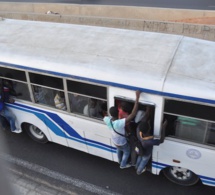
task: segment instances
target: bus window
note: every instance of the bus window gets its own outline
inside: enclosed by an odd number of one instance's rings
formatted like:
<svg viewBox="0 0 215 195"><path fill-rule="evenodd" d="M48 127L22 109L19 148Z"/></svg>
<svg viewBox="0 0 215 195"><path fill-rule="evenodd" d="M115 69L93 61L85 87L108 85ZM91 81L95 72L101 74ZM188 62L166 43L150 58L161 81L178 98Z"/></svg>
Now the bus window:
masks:
<svg viewBox="0 0 215 195"><path fill-rule="evenodd" d="M25 73L24 71L17 70L6 68L0 67L0 78L2 78L3 85L8 88L9 88L10 94L10 95L23 100L30 101L30 94L29 92L26 78Z"/></svg>
<svg viewBox="0 0 215 195"><path fill-rule="evenodd" d="M99 86L87 83L83 83L75 81L67 80L68 94L69 99L70 103L71 112L86 116L91 118L100 119L101 119L106 115L107 111L107 95L106 88L102 86Z"/></svg>
<svg viewBox="0 0 215 195"><path fill-rule="evenodd" d="M54 101L55 94L58 92L55 90L43 87L34 85L32 85L35 101L37 103L47 105L54 107L55 106Z"/></svg>
<svg viewBox="0 0 215 195"><path fill-rule="evenodd" d="M57 108L54 101L57 94L58 92L63 90L63 80L60 78L55 77L51 76L44 75L33 73L29 73L30 80L32 87L33 92L35 101L37 103L46 105Z"/></svg>
<svg viewBox="0 0 215 195"><path fill-rule="evenodd" d="M55 77L51 76L44 75L33 73L29 73L30 78L30 82L33 84L35 84L50 88L53 88L63 90L63 80L60 78Z"/></svg>
<svg viewBox="0 0 215 195"><path fill-rule="evenodd" d="M102 107L103 101L97 99L91 98L88 99L88 103L89 104L85 105L83 112L84 115L94 118L103 118L104 116L103 117Z"/></svg>
<svg viewBox="0 0 215 195"><path fill-rule="evenodd" d="M28 101L32 101L30 99L30 95L27 84L26 83L16 82L18 81L13 81L13 84L14 90L16 93L16 98Z"/></svg>
<svg viewBox="0 0 215 195"><path fill-rule="evenodd" d="M191 140L199 143L203 143L205 133L207 129L206 130L207 124L207 122L187 117L183 117L179 116L176 121L176 127L175 136L180 138L182 139Z"/></svg>
<svg viewBox="0 0 215 195"><path fill-rule="evenodd" d="M206 139L206 143L208 144L215 145L215 123L209 123L208 125L208 129Z"/></svg>
<svg viewBox="0 0 215 195"><path fill-rule="evenodd" d="M67 83L68 91L72 92L76 94L82 94L89 97L95 97L97 98L106 100L107 98L107 92L106 87L95 85L92 84L79 82L75 81L67 80Z"/></svg>
<svg viewBox="0 0 215 195"><path fill-rule="evenodd" d="M70 102L71 112L81 114L83 114L84 107L87 105L88 99L87 97L76 94L70 94L69 92L69 98Z"/></svg>
<svg viewBox="0 0 215 195"><path fill-rule="evenodd" d="M191 141L204 144L215 144L215 126L213 122L210 121L215 118L213 117L215 116L208 115L208 113L204 114L198 112L202 112L203 108L204 110L209 112L209 114L212 110L212 107L200 105L198 105L191 103L187 103L180 102L173 100L167 100L166 103L164 111L164 120L168 121L165 131L166 132L166 136L173 136L177 138Z"/></svg>

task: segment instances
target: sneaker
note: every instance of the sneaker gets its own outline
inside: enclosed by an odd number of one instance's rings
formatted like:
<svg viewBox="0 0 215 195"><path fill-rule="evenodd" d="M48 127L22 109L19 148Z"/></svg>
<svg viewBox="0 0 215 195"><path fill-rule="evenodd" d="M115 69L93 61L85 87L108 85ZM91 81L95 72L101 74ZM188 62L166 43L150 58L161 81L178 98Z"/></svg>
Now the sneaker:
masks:
<svg viewBox="0 0 215 195"><path fill-rule="evenodd" d="M129 165L128 163L127 165L123 167L121 166L120 165L120 169L123 169L131 167L130 163Z"/></svg>
<svg viewBox="0 0 215 195"><path fill-rule="evenodd" d="M21 129L17 129L11 132L15 133L21 133L23 131Z"/></svg>
<svg viewBox="0 0 215 195"><path fill-rule="evenodd" d="M146 171L146 166L141 172L137 172L137 175L141 175L142 173Z"/></svg>

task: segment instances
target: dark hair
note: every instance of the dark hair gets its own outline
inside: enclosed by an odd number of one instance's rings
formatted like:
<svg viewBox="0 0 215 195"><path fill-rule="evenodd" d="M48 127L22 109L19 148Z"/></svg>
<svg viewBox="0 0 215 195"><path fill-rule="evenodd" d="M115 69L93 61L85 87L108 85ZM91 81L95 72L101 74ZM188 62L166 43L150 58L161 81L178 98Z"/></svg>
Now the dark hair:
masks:
<svg viewBox="0 0 215 195"><path fill-rule="evenodd" d="M118 118L118 108L116 107L111 107L109 110L110 115L115 118Z"/></svg>
<svg viewBox="0 0 215 195"><path fill-rule="evenodd" d="M120 104L120 106L124 112L126 112L130 114L132 110L132 106L131 103L122 101Z"/></svg>
<svg viewBox="0 0 215 195"><path fill-rule="evenodd" d="M140 122L140 124L138 125L139 131L141 131L144 135L148 133L150 129L150 126L148 122L144 121Z"/></svg>

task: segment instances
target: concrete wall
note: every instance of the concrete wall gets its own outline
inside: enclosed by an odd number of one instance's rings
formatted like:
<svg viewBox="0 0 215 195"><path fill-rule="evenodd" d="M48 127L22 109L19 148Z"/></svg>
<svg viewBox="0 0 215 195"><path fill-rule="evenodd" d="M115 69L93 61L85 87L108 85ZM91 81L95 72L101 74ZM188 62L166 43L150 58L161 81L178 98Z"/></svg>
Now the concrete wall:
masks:
<svg viewBox="0 0 215 195"><path fill-rule="evenodd" d="M192 37L215 41L215 25L206 25L174 22L186 19L210 18L215 17L215 11L187 10L165 9L154 8L136 7L114 6L99 6L67 4L22 3L0 3L0 17L29 20L44 21L59 22L79 24L102 26L130 29L176 34L180 34ZM47 14L48 11L52 11L54 14Z"/></svg>

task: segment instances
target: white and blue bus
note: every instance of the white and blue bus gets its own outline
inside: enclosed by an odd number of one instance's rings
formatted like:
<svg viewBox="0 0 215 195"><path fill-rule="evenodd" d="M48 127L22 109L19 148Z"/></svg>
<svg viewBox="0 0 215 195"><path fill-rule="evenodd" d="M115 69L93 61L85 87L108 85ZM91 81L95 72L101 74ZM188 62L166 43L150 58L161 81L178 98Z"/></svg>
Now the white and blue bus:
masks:
<svg viewBox="0 0 215 195"><path fill-rule="evenodd" d="M165 176L174 182L183 185L194 185L199 179L205 185L215 186L215 42L208 41L175 35L129 30L68 24L2 19L0 23L0 78L11 81L16 91L21 94L17 96L14 104L7 104L8 108L15 114L20 128L25 131L35 140L42 143L53 142L113 161L117 162L116 149L111 140L111 133L102 120L109 107L116 105L122 101L133 103L135 99L135 90L141 90L139 109L144 111L149 105L153 111L152 122L154 136L160 137L163 121L168 121L165 131L165 142L159 146L154 146L151 162L151 172L158 175L163 172ZM56 93L64 102L64 109L55 105Z"/></svg>

